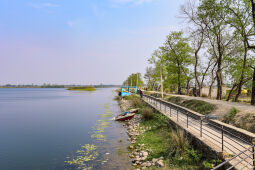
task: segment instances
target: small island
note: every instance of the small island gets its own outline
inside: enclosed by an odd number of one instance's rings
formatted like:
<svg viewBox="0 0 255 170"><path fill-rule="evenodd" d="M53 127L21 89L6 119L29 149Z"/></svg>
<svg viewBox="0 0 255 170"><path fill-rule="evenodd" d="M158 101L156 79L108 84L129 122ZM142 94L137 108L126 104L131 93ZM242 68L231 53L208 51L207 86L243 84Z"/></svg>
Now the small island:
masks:
<svg viewBox="0 0 255 170"><path fill-rule="evenodd" d="M76 87L70 87L66 90L72 90L85 91L96 91L96 89L92 86L80 86Z"/></svg>

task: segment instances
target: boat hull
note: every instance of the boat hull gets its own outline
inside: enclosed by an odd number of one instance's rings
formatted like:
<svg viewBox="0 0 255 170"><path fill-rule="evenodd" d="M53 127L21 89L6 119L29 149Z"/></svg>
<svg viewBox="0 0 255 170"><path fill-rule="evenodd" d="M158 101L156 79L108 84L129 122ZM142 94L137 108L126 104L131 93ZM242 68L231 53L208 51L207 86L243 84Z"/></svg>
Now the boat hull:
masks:
<svg viewBox="0 0 255 170"><path fill-rule="evenodd" d="M117 121L124 121L132 119L134 116L134 114L131 115L124 116L120 116L115 119Z"/></svg>

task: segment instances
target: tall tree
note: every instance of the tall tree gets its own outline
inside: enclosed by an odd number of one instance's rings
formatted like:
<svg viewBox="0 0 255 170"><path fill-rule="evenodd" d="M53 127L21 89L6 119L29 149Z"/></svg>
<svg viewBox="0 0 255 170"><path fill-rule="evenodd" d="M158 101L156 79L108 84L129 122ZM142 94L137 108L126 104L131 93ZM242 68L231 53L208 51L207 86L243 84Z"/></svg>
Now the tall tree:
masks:
<svg viewBox="0 0 255 170"><path fill-rule="evenodd" d="M243 64L241 65L243 66L236 68L240 70L239 74L237 75L240 75L238 79L234 85L236 86L237 90L237 92L234 101L236 101L237 102L239 97L241 93L242 87L246 81L243 80L247 79L246 74L247 72L250 68L247 67L248 63L248 49L249 45L248 40L253 31L252 26L253 28L252 20L251 5L246 1L248 0L238 0L240 1L232 0L223 0L222 2L225 12L226 10L227 16L225 19L226 23L230 25L234 30L238 37L237 36L237 41L239 41L243 43L239 45L240 52L242 56L243 54L242 60L237 63L238 64Z"/></svg>
<svg viewBox="0 0 255 170"><path fill-rule="evenodd" d="M197 85L199 90L199 96L203 95L202 94L203 83L205 79L205 77L209 69L212 65L212 58L209 59L206 67L201 67L201 64L199 65L201 62L200 57L200 52L202 49L206 39L205 33L206 35L207 26L204 21L203 18L199 17L197 9L196 1L192 0L188 0L185 5L181 6L181 9L183 16L191 26L192 27L188 30L192 30L189 38L191 42L191 47L192 47L195 59L194 67L195 85ZM201 69L199 72L199 68L203 68L205 69ZM197 96L197 95L198 94L194 95Z"/></svg>
<svg viewBox="0 0 255 170"><path fill-rule="evenodd" d="M216 57L217 67L216 73L217 87L217 99L219 100L223 99L222 98L223 74L222 76L224 61L224 57L230 55L229 51L231 51L231 44L233 40L236 36L235 34L229 34L230 30L228 26L226 24L224 19L226 18L226 13L223 9L223 7L220 1L221 0L201 0L201 2L198 8L198 14L200 18L202 18L207 27L207 37L209 41L215 57Z"/></svg>
<svg viewBox="0 0 255 170"><path fill-rule="evenodd" d="M164 45L161 49L166 55L166 61L168 76L173 76L177 79L178 94L182 94L181 90L182 86L185 81L187 82L186 87L187 87L190 80L188 76L189 71L188 66L193 63L192 57L190 54L192 51L188 43L188 39L183 37L183 32L171 32L167 37L167 39Z"/></svg>

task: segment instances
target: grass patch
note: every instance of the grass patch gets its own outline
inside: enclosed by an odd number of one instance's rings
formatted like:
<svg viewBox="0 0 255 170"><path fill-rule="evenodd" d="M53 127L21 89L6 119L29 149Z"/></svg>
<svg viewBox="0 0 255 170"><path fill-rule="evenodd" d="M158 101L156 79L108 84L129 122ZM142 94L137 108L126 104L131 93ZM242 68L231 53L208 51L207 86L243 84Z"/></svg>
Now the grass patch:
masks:
<svg viewBox="0 0 255 170"><path fill-rule="evenodd" d="M238 112L238 110L236 108L232 107L229 111L224 117L223 120L223 122L228 123L234 123L234 119L236 115Z"/></svg>
<svg viewBox="0 0 255 170"><path fill-rule="evenodd" d="M149 120L143 119L140 124L142 128L150 129L145 131L145 133L137 137L136 145L140 144L144 144L144 149L149 149L150 153L147 159L149 161L154 158L158 158L163 156L167 167L172 168L184 168L199 169L202 164L202 155L192 148L185 137L183 132L177 132L173 131L168 123L168 118L160 114L155 113L153 118Z"/></svg>
<svg viewBox="0 0 255 170"><path fill-rule="evenodd" d="M94 87L90 86L81 86L79 87L70 87L66 90L72 90L85 91L95 91L96 89Z"/></svg>
<svg viewBox="0 0 255 170"><path fill-rule="evenodd" d="M215 109L215 105L212 104L204 101L194 99L188 100L186 100L180 97L170 97L169 99L168 97L168 101L184 107L199 113L205 115L209 114Z"/></svg>

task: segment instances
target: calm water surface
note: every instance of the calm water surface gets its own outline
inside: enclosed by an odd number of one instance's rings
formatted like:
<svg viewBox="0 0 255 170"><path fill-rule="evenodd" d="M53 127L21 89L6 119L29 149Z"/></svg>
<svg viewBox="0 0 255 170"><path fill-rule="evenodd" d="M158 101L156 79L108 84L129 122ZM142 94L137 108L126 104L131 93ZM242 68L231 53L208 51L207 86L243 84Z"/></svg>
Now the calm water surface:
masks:
<svg viewBox="0 0 255 170"><path fill-rule="evenodd" d="M114 96L113 89L99 89L94 92L86 92L70 91L63 89L0 89L0 170L43 170L52 169L56 170L67 169L65 162L67 158L75 155L77 150L80 149L81 145L94 143L100 147L99 155L109 162L102 165L99 159L94 164L93 169L123 169L129 166L127 155L120 153L126 152L127 138L125 131L121 124L109 120L111 125L105 129L107 140L103 142L96 142L91 138L92 128L101 117L100 116L104 111L104 106L107 102L114 116L120 112L118 105L113 99ZM121 143L117 141L124 141Z"/></svg>

